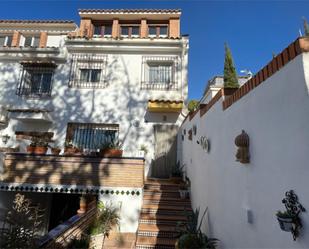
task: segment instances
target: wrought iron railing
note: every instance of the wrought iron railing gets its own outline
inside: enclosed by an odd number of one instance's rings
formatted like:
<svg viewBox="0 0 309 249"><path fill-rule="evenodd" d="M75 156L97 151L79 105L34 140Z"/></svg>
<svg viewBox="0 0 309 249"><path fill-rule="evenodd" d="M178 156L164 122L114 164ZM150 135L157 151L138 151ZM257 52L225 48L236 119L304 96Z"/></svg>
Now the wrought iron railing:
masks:
<svg viewBox="0 0 309 249"><path fill-rule="evenodd" d="M33 97L47 97L51 96L54 71L55 67L53 66L23 66L21 72L16 92L16 94L20 96Z"/></svg>
<svg viewBox="0 0 309 249"><path fill-rule="evenodd" d="M143 56L142 61L142 74L141 89L146 90L178 90L178 84L177 84L179 77L180 68L179 57L177 56Z"/></svg>
<svg viewBox="0 0 309 249"><path fill-rule="evenodd" d="M71 54L71 63L69 83L69 87L84 88L105 88L108 84L106 79L106 75L107 55L87 54L81 53L76 54ZM90 70L96 70L101 72L94 78L90 77L85 77L82 73L83 70Z"/></svg>

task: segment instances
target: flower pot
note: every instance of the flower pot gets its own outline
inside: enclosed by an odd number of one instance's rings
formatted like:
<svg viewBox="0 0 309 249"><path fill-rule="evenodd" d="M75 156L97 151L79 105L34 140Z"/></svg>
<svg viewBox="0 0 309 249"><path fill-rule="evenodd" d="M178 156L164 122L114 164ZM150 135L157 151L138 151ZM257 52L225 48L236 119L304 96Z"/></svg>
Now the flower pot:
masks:
<svg viewBox="0 0 309 249"><path fill-rule="evenodd" d="M100 149L100 156L105 157L122 157L123 151L124 150L114 149Z"/></svg>
<svg viewBox="0 0 309 249"><path fill-rule="evenodd" d="M61 149L59 148L51 148L51 151L53 155L59 155L61 151Z"/></svg>
<svg viewBox="0 0 309 249"><path fill-rule="evenodd" d="M80 152L81 151L77 148L73 147L65 147L64 152L65 155L73 155Z"/></svg>
<svg viewBox="0 0 309 249"><path fill-rule="evenodd" d="M34 149L34 154L39 155L45 155L48 149L48 147L40 146L36 146Z"/></svg>
<svg viewBox="0 0 309 249"><path fill-rule="evenodd" d="M27 153L33 154L35 150L35 146L29 146L31 145L27 146L26 151L27 149Z"/></svg>
<svg viewBox="0 0 309 249"><path fill-rule="evenodd" d="M293 228L293 222L294 218L292 217L281 217L277 216L278 221L281 229L282 231L291 232Z"/></svg>
<svg viewBox="0 0 309 249"><path fill-rule="evenodd" d="M78 214L82 214L86 213L87 209L87 202L85 198L86 197L80 197L80 201L79 205L80 203L80 208L77 212Z"/></svg>

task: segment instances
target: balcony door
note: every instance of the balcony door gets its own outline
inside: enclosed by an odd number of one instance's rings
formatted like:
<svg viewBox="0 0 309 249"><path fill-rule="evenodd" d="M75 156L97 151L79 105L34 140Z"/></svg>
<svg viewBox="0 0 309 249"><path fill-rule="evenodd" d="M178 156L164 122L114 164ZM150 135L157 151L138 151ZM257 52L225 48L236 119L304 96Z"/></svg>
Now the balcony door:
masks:
<svg viewBox="0 0 309 249"><path fill-rule="evenodd" d="M178 126L174 125L167 125L154 125L155 148L155 152L154 159L152 165L152 177L159 178L167 178L170 176L171 170L174 164L176 164L177 156L177 136Z"/></svg>

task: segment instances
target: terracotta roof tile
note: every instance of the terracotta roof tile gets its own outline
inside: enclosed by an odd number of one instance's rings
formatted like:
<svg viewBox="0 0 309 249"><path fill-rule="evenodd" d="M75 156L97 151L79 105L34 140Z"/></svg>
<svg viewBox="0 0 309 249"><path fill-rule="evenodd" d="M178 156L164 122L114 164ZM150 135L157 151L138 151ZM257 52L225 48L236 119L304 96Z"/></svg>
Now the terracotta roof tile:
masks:
<svg viewBox="0 0 309 249"><path fill-rule="evenodd" d="M142 13L177 13L181 12L181 9L80 9L77 11L82 12L88 12L111 13L137 13L135 12Z"/></svg>
<svg viewBox="0 0 309 249"><path fill-rule="evenodd" d="M51 23L55 24L60 23L74 23L74 21L70 20L7 20L3 19L2 21L0 18L0 23L34 23L36 24L41 23L39 24Z"/></svg>

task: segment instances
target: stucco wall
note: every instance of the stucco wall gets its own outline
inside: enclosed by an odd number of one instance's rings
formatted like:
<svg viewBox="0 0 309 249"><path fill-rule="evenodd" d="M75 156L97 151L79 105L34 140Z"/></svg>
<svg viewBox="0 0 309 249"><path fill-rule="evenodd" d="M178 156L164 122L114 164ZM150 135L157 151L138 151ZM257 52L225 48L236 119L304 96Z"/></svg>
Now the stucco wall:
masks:
<svg viewBox="0 0 309 249"><path fill-rule="evenodd" d="M309 242L309 218L308 213L301 213L303 225L300 237L294 242L291 233L281 231L275 215L277 210L285 210L281 202L286 191L293 189L304 207L309 209L308 180L309 175L308 164L309 135L308 131L309 117L309 98L308 94L309 84L309 53L303 53L287 64L279 71L224 111L222 107L222 97L202 118L198 113L190 122L188 118L179 132L179 158L186 166L186 172L191 181L191 195L193 207L208 207L209 211L202 228L211 235L221 240L220 247L225 248L308 248ZM234 143L235 137L240 134L242 129L246 131L250 138L250 149L251 161L248 165L234 161L237 148ZM197 142L201 136L206 136L210 142L210 153L205 152ZM197 134L193 137L192 141L188 140L188 130L197 125ZM252 223L248 222L247 211L252 212ZM180 139L185 128L187 133L182 143Z"/></svg>
<svg viewBox="0 0 309 249"><path fill-rule="evenodd" d="M16 96L16 88L20 77L21 67L16 58L0 62L0 86L1 90L0 99L0 106L4 105L12 109L24 109L29 108L49 110L52 122L48 123L34 122L22 122L11 119L7 128L1 130L1 134L7 134L11 137L7 145L2 144L0 139L0 146L12 146L25 143L23 141L15 141L14 131L18 130L29 131L51 131L55 133L54 139L59 146L63 146L65 140L67 123L71 122L90 123L112 123L119 124L119 138L123 142L124 156L137 156L141 145L145 145L148 150L146 160L145 175L148 174L150 162L153 157L154 138L153 125L160 123L181 124L183 116L165 113L154 114L147 112L147 100L152 99L179 100L187 101L187 50L180 45L179 50L174 52L152 52L152 48L139 52L104 52L107 56L106 77L109 84L105 89L89 89L69 88L68 86L71 63L65 48L61 49L64 62L59 62L55 71L51 98L39 99L29 99ZM142 72L142 58L145 54L149 56L178 56L180 65L177 75L179 89L175 91L167 91L141 90ZM125 44L118 47L123 49L134 50L134 44L129 47ZM79 52L91 53L85 49L81 48ZM151 43L157 50L162 46ZM163 115L167 115L167 120L163 122ZM139 120L139 127L133 126ZM29 56L21 54L21 59ZM112 48L109 44L106 48ZM101 51L105 51L103 45Z"/></svg>

